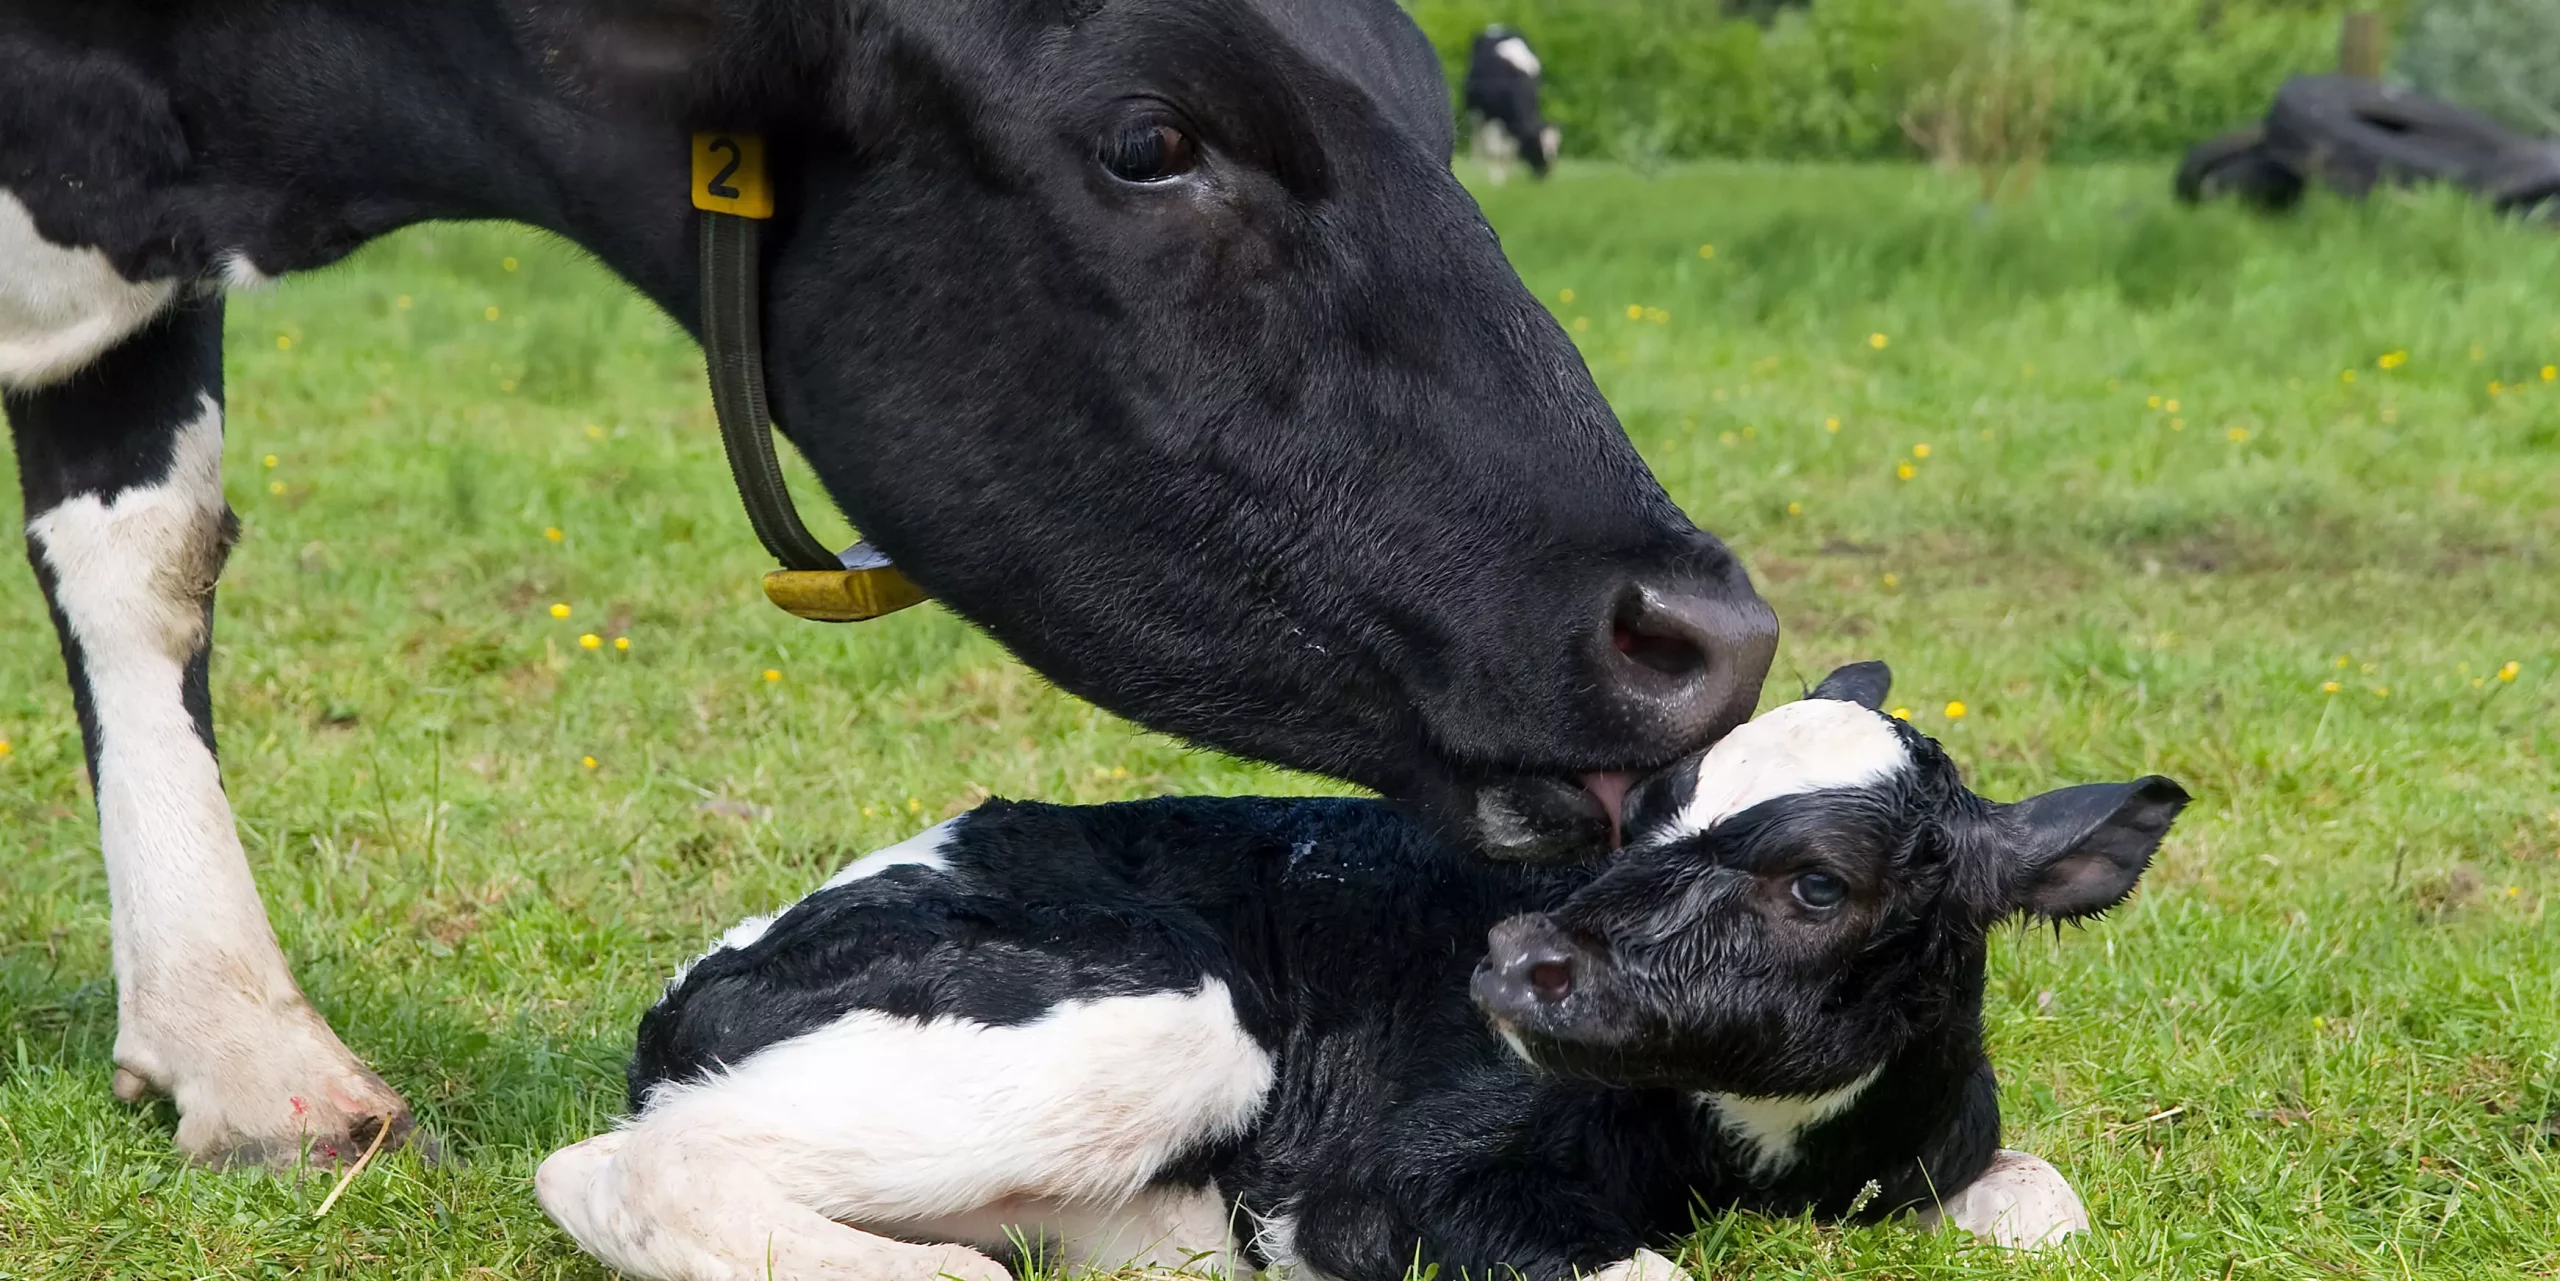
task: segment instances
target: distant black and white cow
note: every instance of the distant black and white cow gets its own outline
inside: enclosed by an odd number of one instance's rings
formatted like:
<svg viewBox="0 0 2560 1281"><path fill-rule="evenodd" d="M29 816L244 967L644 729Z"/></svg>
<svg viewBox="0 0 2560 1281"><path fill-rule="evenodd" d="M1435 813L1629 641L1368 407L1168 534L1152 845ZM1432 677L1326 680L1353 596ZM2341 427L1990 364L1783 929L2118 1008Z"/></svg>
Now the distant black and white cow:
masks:
<svg viewBox="0 0 2560 1281"><path fill-rule="evenodd" d="M1545 122L1541 109L1542 64L1524 37L1510 28L1499 24L1487 27L1474 41L1462 91L1464 110L1479 123L1474 150L1492 166L1496 182L1501 180L1510 159L1524 158L1535 176L1545 178L1559 150L1560 132Z"/></svg>
<svg viewBox="0 0 2560 1281"><path fill-rule="evenodd" d="M1447 170L1453 130L1436 55L1391 0L0 0L0 387L14 440L31 558L60 635L93 777L113 919L117 1093L174 1097L181 1149L210 1160L336 1159L409 1112L302 997L265 917L217 770L209 666L214 587L237 529L221 480L223 292L334 261L375 236L427 219L502 217L575 240L688 326L702 299L688 132L703 127L763 132L778 200L763 237L766 354L777 415L838 505L918 582L1069 691L1192 741L1368 784L1502 858L1558 857L1606 836L1614 778L1694 751L1749 715L1773 649L1776 623L1730 552L1674 506L1631 447L1569 340L1510 270L1480 212Z"/></svg>
<svg viewBox="0 0 2560 1281"><path fill-rule="evenodd" d="M1662 1275L1672 1270L1646 1249L1686 1233L1699 1206L1871 1217L1944 1201L1955 1220L2009 1243L2036 1243L2086 1222L2050 1166L1998 1150L1999 1116L1981 1025L1987 933L2005 919L2081 920L2125 899L2187 796L2167 779L2065 789L2006 806L1974 796L1937 745L1877 710L1886 674L1866 663L1637 788L1627 848L1591 868L1485 864L1374 802L1178 798L1080 809L996 802L854 863L788 911L739 925L678 977L640 1025L626 1126L552 1155L536 1179L542 1205L582 1246L625 1274L662 1281L739 1281L764 1276L920 1281L941 1273L992 1281L1015 1240L1065 1264L1234 1262L1356 1281L1394 1281L1418 1263L1469 1276Z"/></svg>

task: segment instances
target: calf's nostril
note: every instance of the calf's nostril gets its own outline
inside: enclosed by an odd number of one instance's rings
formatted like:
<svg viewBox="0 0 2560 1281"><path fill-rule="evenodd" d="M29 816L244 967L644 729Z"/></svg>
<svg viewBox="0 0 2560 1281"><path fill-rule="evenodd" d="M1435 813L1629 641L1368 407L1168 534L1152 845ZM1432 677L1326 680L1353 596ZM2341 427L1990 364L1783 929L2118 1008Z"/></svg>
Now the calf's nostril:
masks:
<svg viewBox="0 0 2560 1281"><path fill-rule="evenodd" d="M1572 993L1574 979L1573 968L1568 960L1548 959L1533 964L1528 971L1528 983L1533 993L1543 1002L1552 1003L1563 1000Z"/></svg>

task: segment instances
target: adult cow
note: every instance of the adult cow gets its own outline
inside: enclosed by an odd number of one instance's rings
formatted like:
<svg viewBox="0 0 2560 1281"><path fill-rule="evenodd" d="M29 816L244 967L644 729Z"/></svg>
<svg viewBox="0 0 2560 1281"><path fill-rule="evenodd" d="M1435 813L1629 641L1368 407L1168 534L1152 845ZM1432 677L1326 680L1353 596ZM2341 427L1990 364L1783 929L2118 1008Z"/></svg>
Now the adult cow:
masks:
<svg viewBox="0 0 2560 1281"><path fill-rule="evenodd" d="M931 592L1068 690L1195 742L1368 783L1510 857L1553 857L1613 825L1619 773L1679 756L1747 716L1771 655L1776 624L1728 550L1681 515L1634 453L1569 342L1511 273L1486 222L1445 168L1453 131L1433 52L1390 0L0 0L0 369L28 513L29 554L58 626L93 773L113 914L119 1096L174 1095L180 1148L201 1159L284 1161L407 1128L408 1109L304 1001L265 921L216 771L207 674L213 586L236 528L220 490L222 291L335 260L372 237L427 218L510 218L570 236L681 320L700 311L686 131L708 125L767 134L781 205L766 235L764 325L776 413L840 507Z"/></svg>

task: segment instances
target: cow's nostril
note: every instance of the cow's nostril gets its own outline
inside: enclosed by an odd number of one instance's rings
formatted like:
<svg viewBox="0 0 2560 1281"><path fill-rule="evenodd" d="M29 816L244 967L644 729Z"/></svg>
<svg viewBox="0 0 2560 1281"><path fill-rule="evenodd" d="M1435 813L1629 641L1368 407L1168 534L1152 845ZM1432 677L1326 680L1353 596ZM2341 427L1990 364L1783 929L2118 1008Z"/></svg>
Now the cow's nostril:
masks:
<svg viewBox="0 0 2560 1281"><path fill-rule="evenodd" d="M1616 651L1644 668L1674 679L1689 679L1703 673L1710 662L1700 628L1673 613L1659 608L1651 592L1630 593L1613 620L1612 643Z"/></svg>
<svg viewBox="0 0 2560 1281"><path fill-rule="evenodd" d="M1569 961L1552 959L1539 962L1531 966L1528 972L1528 984L1540 1001L1551 1003L1561 1001L1570 995L1573 989L1573 969Z"/></svg>

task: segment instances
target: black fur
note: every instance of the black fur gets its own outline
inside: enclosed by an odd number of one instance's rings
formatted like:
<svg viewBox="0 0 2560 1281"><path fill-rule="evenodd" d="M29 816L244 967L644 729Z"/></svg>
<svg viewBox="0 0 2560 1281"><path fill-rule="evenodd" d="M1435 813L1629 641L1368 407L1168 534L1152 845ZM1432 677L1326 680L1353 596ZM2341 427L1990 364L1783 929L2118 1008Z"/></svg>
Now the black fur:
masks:
<svg viewBox="0 0 2560 1281"><path fill-rule="evenodd" d="M768 354L776 411L839 505L921 583L1064 687L1160 731L1370 785L1464 831L1497 793L1523 821L1513 855L1578 854L1595 820L1570 780L1585 772L1655 767L1714 738L1746 715L1766 668L1776 626L1731 553L1673 506L1630 446L1569 340L1515 278L1476 207L1446 170L1452 124L1432 51L1393 0L836 0L266 0L0 0L0 186L28 206L48 239L99 248L130 277L211 279L234 252L268 274L316 267L391 229L434 218L507 218L549 228L583 245L687 325L699 314L686 129L755 126L769 133L781 213L768 229ZM1163 118L1196 139L1198 170L1158 186L1114 180L1096 157L1133 122ZM1670 624L1636 629L1679 652L1648 667L1617 644L1638 601ZM52 448L20 426L22 458Z"/></svg>
<svg viewBox="0 0 2560 1281"><path fill-rule="evenodd" d="M1943 753L1905 727L1913 768L1876 788L1780 797L1702 834L1637 843L1597 868L1537 868L1481 862L1378 803L1337 800L1170 799L1077 809L992 801L963 820L942 848L946 870L905 867L810 896L750 945L706 957L643 1019L629 1083L636 1111L658 1085L694 1078L857 1009L1018 1023L1069 997L1196 989L1211 977L1228 987L1245 1031L1277 1057L1278 1079L1248 1135L1170 1163L1159 1181L1215 1184L1254 1219L1293 1219L1293 1252L1322 1273L1355 1281L1393 1281L1418 1261L1481 1276L1506 1266L1539 1281L1605 1265L1687 1231L1700 1207L1845 1215L1874 1180L1861 1212L1874 1217L1954 1192L1986 1168L2000 1130L1980 1022L1987 929L2022 907L2022 887L2061 860L2147 854L2176 812L2165 779L2137 785L2152 802L2104 820L2132 838L2086 852L2095 821L2063 833L2030 807L1996 807L1964 790ZM1705 1092L1763 1097L1827 1092L1878 1073L1849 1109L1799 1135L1794 1163L1766 1169L1719 1122ZM1523 938L1575 964L1572 993L1543 1003L1503 970ZM1848 883L1845 902L1814 912L1786 898L1796 878L1817 867ZM1518 1035L1535 1067L1503 1043L1496 1026Z"/></svg>

